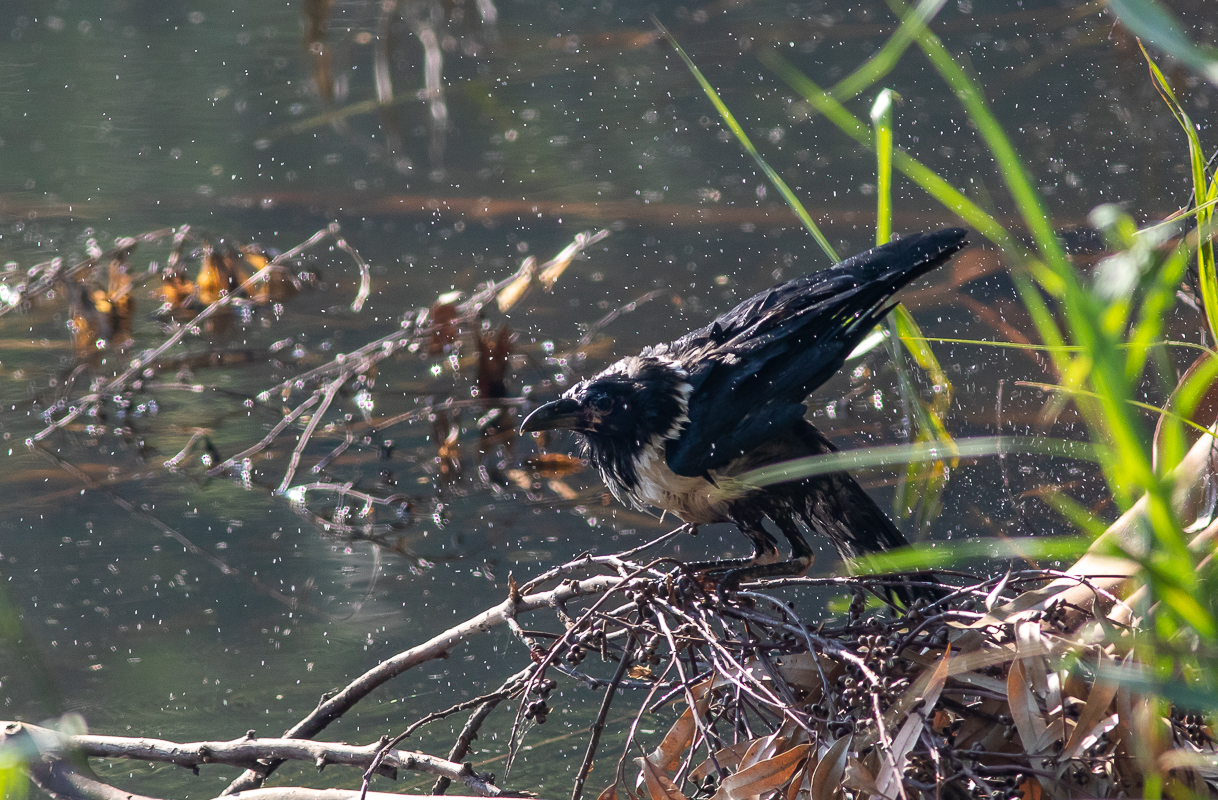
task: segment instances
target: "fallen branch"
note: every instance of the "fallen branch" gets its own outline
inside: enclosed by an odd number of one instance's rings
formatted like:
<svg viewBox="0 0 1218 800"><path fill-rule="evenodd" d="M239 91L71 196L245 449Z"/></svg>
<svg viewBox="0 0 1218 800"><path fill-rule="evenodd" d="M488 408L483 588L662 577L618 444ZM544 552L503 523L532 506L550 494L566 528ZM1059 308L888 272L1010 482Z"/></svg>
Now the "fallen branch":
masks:
<svg viewBox="0 0 1218 800"><path fill-rule="evenodd" d="M286 739L306 739L316 735L372 691L389 680L420 664L446 656L452 649L475 635L502 624L519 614L550 607L577 597L601 594L622 585L624 579L614 576L599 576L579 581L567 581L555 589L507 599L501 603L417 646L390 657L354 680L336 694L322 701L316 709L285 733ZM267 765L248 770L229 785L223 794L229 795L257 787L282 761L275 758Z"/></svg>
<svg viewBox="0 0 1218 800"><path fill-rule="evenodd" d="M234 740L179 743L160 739L91 735L65 735L50 729L19 722L6 722L0 736L0 746L34 744L39 759L45 762L62 761L74 753L97 758L122 758L173 764L197 771L199 766L213 764L251 768L258 762L267 760L312 762L319 770L333 764L367 768L382 750L379 743L360 746L296 739L261 739L249 736ZM486 778L475 773L470 765L457 763L419 752L392 750L384 752L378 772L396 779L397 770L424 772L461 783L468 789L483 797L498 797L504 793Z"/></svg>

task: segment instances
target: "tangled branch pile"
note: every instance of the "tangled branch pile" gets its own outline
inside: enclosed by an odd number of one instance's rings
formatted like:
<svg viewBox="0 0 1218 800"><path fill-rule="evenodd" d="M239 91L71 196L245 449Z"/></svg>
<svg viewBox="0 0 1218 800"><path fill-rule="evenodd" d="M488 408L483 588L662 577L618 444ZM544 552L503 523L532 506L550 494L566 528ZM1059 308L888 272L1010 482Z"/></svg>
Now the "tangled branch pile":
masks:
<svg viewBox="0 0 1218 800"><path fill-rule="evenodd" d="M1218 751L1206 722L1138 692L1133 658L1110 644L1117 622L1072 603L1044 604L1036 591L1014 598L1018 590L1062 578L1060 573L1032 569L959 587L942 585L943 599L907 609L882 608L892 579L873 577L768 580L732 594L718 594L681 569L663 571L663 559L645 563L630 554L581 558L542 575L479 616L386 661L327 700L283 738L185 744L98 736L64 736L12 722L3 737L37 747L30 774L56 796L103 797L85 781L70 782L69 753L166 761L191 768L220 762L249 769L228 791L254 789L285 758L364 767L366 793L371 777L415 769L441 776L432 793L442 793L451 780L482 796L518 796L463 760L491 711L508 698L516 704L509 759L517 753L530 727L545 722L556 679L570 678L605 691L572 794L581 797L609 712L625 682L648 688L618 755L616 776L601 798L647 795L653 800L770 797L795 800L919 797L1006 798L1143 796L1148 780L1168 780L1199 794L1218 790ZM495 692L423 718L394 739L356 746L306 742L384 681L448 651L497 624L505 624L528 646L532 661ZM423 725L467 709L475 710L447 758L395 749L400 741ZM845 614L819 621L801 620L789 598L827 587L853 596ZM673 726L638 759L640 724L646 714L671 704L684 709ZM558 626L550 631L524 630L517 618L544 607L556 609ZM1087 579L1071 582L1121 615L1129 609ZM309 797L312 789L262 790L276 796ZM597 660L613 668L611 677L597 677Z"/></svg>

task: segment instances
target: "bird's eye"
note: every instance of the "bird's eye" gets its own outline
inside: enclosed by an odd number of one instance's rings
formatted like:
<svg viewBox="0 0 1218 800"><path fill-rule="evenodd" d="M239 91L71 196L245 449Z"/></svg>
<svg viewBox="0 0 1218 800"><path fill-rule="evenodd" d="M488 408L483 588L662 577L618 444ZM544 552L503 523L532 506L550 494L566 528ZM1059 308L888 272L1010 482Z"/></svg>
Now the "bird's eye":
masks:
<svg viewBox="0 0 1218 800"><path fill-rule="evenodd" d="M604 395L600 395L591 399L590 402L592 409L600 413L606 413L612 410L614 405L614 401L612 397Z"/></svg>

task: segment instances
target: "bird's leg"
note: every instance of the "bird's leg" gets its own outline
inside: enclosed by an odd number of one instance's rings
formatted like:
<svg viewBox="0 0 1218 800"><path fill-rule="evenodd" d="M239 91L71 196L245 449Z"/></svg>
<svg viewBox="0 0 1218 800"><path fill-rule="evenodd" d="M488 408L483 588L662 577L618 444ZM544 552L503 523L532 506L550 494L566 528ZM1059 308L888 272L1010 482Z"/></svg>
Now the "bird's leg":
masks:
<svg viewBox="0 0 1218 800"><path fill-rule="evenodd" d="M790 561L803 561L806 566L810 566L814 557L814 553L807 542L794 519L784 515L774 521L791 546Z"/></svg>
<svg viewBox="0 0 1218 800"><path fill-rule="evenodd" d="M771 577L798 576L804 574L810 567L814 559L814 554L793 518L781 515L774 521L791 545L791 557L785 561L755 561L752 565L729 570L719 582L720 589L730 591L734 589L743 581ZM774 556L778 552L774 548Z"/></svg>
<svg viewBox="0 0 1218 800"><path fill-rule="evenodd" d="M706 574L732 573L739 568L748 568L754 566L775 564L780 558L776 540L761 524L761 519L738 520L737 524L741 531L754 545L754 555L750 558L737 558L687 563L686 568Z"/></svg>

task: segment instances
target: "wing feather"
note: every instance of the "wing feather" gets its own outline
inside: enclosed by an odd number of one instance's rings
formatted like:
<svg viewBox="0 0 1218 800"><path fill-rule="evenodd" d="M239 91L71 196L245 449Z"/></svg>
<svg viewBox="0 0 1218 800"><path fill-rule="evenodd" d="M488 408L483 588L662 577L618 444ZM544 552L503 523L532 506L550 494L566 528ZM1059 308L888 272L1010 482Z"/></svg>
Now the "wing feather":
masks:
<svg viewBox="0 0 1218 800"><path fill-rule="evenodd" d="M893 294L909 282L945 262L965 244L966 231L956 228L910 236L857 255L828 269L782 283L741 303L709 324L651 352L679 360L688 373L692 389L688 411L689 421L677 441L667 447L668 466L679 475L702 476L760 445L804 412L803 400L841 367L849 353L891 308Z"/></svg>

